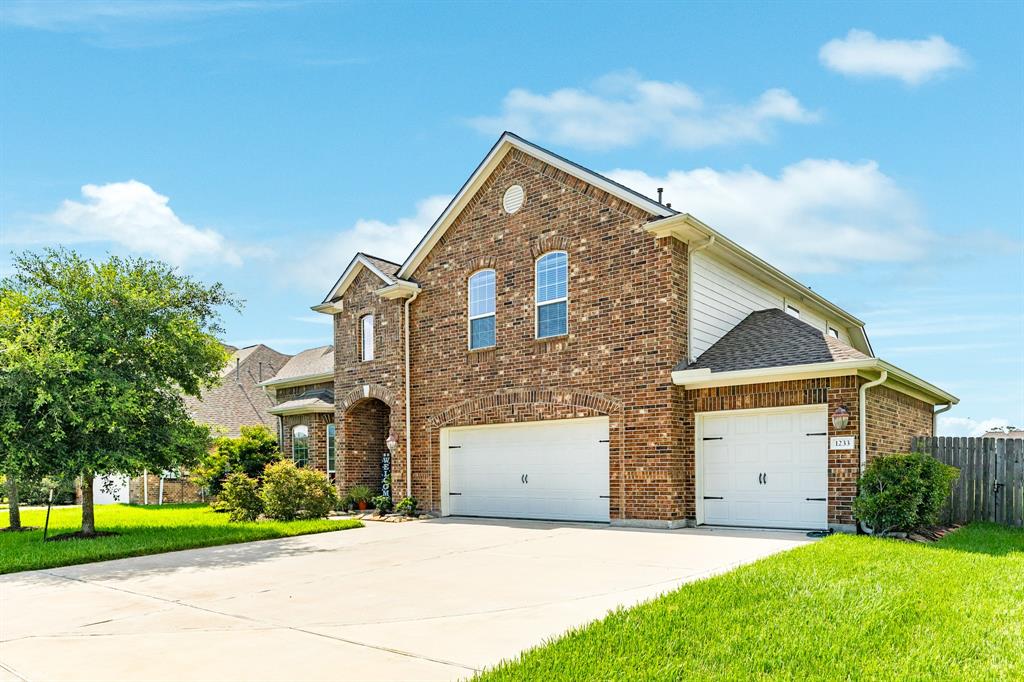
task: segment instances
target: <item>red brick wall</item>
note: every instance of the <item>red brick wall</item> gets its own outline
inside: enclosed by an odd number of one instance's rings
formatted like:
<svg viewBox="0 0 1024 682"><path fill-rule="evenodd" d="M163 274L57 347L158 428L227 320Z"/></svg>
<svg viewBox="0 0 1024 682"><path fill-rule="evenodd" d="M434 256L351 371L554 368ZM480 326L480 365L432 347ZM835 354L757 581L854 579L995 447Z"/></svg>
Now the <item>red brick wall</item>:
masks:
<svg viewBox="0 0 1024 682"><path fill-rule="evenodd" d="M669 375L674 364L686 355L686 245L671 239L656 240L642 229L650 217L638 209L515 150L500 165L412 276L424 289L412 306L413 460L414 493L427 508L440 509L439 428L456 423L440 416L466 405L482 406L478 414L462 413L461 421L516 421L608 413L611 418L611 518L676 520L683 516L684 465L678 444L682 438L681 409ZM564 338L540 341L535 339L534 266L536 256L553 249L566 250L569 257L569 334ZM467 277L482 266L495 268L497 347L475 353L467 349ZM501 197L511 184L523 185L527 196L521 210L509 216L501 208ZM404 460L395 457L395 488L404 489ZM512 393L514 404L497 406ZM545 396L577 396L550 401ZM343 325L356 329L350 315ZM340 365L341 376L351 370Z"/></svg>
<svg viewBox="0 0 1024 682"><path fill-rule="evenodd" d="M182 503L197 503L206 501L198 485L191 481L187 475L183 475L175 479L164 479L163 504ZM138 476L129 481L129 504L146 504L146 477ZM148 504L158 504L160 500L160 479L158 475L150 473L148 477Z"/></svg>
<svg viewBox="0 0 1024 682"><path fill-rule="evenodd" d="M685 501L687 518L696 518L695 476L695 413L770 407L827 404L830 416L839 405L845 406L851 415L847 427L839 432L828 419L828 438L835 436L856 436L858 427L858 389L860 382L856 376L838 377L755 384L682 391L684 406L683 429L686 435L683 446L687 478ZM852 524L851 503L857 492L859 456L856 444L853 450L829 451L828 494L828 520L834 524Z"/></svg>
<svg viewBox="0 0 1024 682"><path fill-rule="evenodd" d="M933 428L933 406L920 400L894 390L884 385L868 389L866 401L867 445L867 455L869 460L876 455L910 451L912 438L916 436L931 436Z"/></svg>
<svg viewBox="0 0 1024 682"><path fill-rule="evenodd" d="M284 427L282 450L285 459L292 460L292 429L297 425L305 425L309 427L309 456L307 467L327 473L327 424L332 423L333 415L322 413L308 413L310 414L288 415L283 417Z"/></svg>
<svg viewBox="0 0 1024 682"><path fill-rule="evenodd" d="M342 436L339 440L338 484L339 490L346 491L354 485L368 485L377 495L381 489L381 466L382 456L385 451L390 419L390 409L382 400L370 398L357 401L345 413L342 423Z"/></svg>

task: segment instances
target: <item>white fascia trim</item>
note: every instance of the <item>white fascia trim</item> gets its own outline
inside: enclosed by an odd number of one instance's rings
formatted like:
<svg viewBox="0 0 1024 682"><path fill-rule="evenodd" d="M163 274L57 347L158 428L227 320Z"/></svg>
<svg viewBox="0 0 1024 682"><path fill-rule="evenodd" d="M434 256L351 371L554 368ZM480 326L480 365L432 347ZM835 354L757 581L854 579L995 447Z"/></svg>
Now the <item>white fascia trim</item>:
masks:
<svg viewBox="0 0 1024 682"><path fill-rule="evenodd" d="M265 387L282 388L292 386L323 382L329 380L333 380L334 376L333 372L318 373L277 379L272 379L259 383L258 386Z"/></svg>
<svg viewBox="0 0 1024 682"><path fill-rule="evenodd" d="M301 406L292 408L278 409L273 407L268 409L267 412L279 416L286 416L299 414L316 413L329 413L333 414L336 409L332 406Z"/></svg>
<svg viewBox="0 0 1024 682"><path fill-rule="evenodd" d="M879 358L867 358L850 360L721 372L713 372L708 368L672 371L673 383L689 389L756 383L836 376L869 371L887 371L893 388L917 397L933 404L947 403L958 404L958 398L919 378Z"/></svg>
<svg viewBox="0 0 1024 682"><path fill-rule="evenodd" d="M406 280L397 280L395 283L377 290L375 293L382 298L387 299L403 299L411 297L420 291L419 285L413 282Z"/></svg>
<svg viewBox="0 0 1024 682"><path fill-rule="evenodd" d="M361 253L357 253L329 293L320 305L322 306L330 303L341 296L354 279L360 267L364 267L368 269L386 284L391 285L395 283L395 278L388 275L378 268L367 258Z"/></svg>
<svg viewBox="0 0 1024 682"><path fill-rule="evenodd" d="M657 237L673 236L688 243L696 239L705 240L715 237L708 250L725 251L733 256L749 271L756 275L761 275L806 299L811 300L833 317L837 317L861 334L864 345L870 355L874 355L870 342L864 329L864 322L765 261L688 213L684 213L650 223L645 230Z"/></svg>
<svg viewBox="0 0 1024 682"><path fill-rule="evenodd" d="M477 192L510 149L515 148L588 183L626 202L636 206L656 216L665 217L676 215L677 211L634 193L626 188L506 131L502 135L438 218L402 265L397 275L400 279L410 276Z"/></svg>

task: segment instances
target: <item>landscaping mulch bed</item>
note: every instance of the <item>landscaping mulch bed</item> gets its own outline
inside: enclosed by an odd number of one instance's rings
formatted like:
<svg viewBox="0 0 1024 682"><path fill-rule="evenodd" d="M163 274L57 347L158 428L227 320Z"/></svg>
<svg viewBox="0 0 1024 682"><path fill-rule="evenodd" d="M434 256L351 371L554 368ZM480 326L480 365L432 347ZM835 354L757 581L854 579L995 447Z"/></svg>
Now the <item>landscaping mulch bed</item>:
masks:
<svg viewBox="0 0 1024 682"><path fill-rule="evenodd" d="M936 526L918 530L907 534L903 539L909 542L927 543L936 541L961 527L962 526L957 524L946 526Z"/></svg>

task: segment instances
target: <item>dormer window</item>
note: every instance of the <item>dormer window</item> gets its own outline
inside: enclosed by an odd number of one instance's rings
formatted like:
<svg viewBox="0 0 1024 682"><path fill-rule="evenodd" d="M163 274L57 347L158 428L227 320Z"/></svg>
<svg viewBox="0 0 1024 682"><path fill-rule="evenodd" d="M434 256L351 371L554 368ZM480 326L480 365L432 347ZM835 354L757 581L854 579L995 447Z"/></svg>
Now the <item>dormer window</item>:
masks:
<svg viewBox="0 0 1024 682"><path fill-rule="evenodd" d="M374 330L374 314L367 314L360 318L360 357L362 361L370 361L374 359L375 355Z"/></svg>
<svg viewBox="0 0 1024 682"><path fill-rule="evenodd" d="M496 344L495 285L495 270L488 269L476 272L468 279L469 349L473 350L491 347Z"/></svg>
<svg viewBox="0 0 1024 682"><path fill-rule="evenodd" d="M568 328L567 292L568 282L567 253L563 251L554 251L542 255L536 262L535 270L536 322L536 334L538 339L561 336L567 334Z"/></svg>

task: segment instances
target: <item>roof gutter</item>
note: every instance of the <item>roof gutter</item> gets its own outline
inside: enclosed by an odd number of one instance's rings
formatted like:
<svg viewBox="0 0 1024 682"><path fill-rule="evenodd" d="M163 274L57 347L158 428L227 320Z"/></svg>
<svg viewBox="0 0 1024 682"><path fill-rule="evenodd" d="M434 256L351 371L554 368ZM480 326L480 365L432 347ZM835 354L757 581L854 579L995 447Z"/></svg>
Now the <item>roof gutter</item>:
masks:
<svg viewBox="0 0 1024 682"><path fill-rule="evenodd" d="M858 420L859 436L859 445L860 475L863 475L867 462L867 457L866 434L867 430L866 419L866 399L867 389L884 384L888 378L888 371L883 369L878 379L862 384L859 389L859 397L858 406L859 416Z"/></svg>
<svg viewBox="0 0 1024 682"><path fill-rule="evenodd" d="M278 379L272 379L256 384L262 387L279 388L333 380L335 374L332 372L326 372L282 378Z"/></svg>
<svg viewBox="0 0 1024 682"><path fill-rule="evenodd" d="M865 358L821 363L813 363L721 372L713 372L707 368L672 371L672 380L674 384L690 389L743 384L748 383L753 384L785 380L847 375L852 373L870 371L886 372L890 377L913 390L920 399L936 404L946 403L957 404L959 399L945 391L879 358Z"/></svg>

